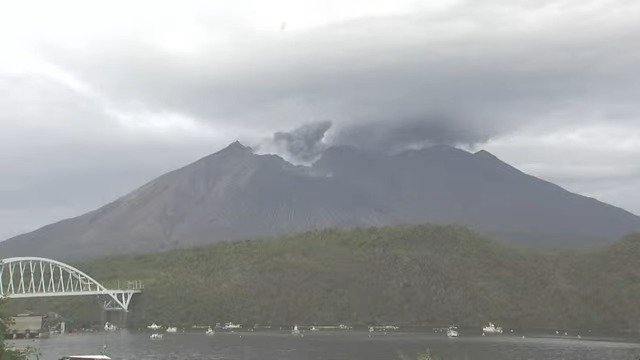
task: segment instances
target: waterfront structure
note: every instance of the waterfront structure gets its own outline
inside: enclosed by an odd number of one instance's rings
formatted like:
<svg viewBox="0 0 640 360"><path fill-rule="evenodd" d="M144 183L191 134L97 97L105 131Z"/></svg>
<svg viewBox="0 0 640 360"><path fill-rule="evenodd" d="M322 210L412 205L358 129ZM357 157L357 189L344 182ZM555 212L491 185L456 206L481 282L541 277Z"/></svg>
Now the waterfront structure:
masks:
<svg viewBox="0 0 640 360"><path fill-rule="evenodd" d="M90 295L97 296L103 305L104 310L128 311L130 302L134 295L142 292L142 284L138 281L129 283L128 289L108 289L88 275L76 268L64 263L51 259L35 257L14 257L0 260L0 297L13 298L26 298L72 296L86 296Z"/></svg>

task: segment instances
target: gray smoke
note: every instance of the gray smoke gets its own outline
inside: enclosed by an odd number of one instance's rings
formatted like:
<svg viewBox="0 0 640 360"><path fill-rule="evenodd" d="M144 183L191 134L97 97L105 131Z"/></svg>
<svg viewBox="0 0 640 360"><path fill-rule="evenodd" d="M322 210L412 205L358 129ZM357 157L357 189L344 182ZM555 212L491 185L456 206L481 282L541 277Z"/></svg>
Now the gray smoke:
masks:
<svg viewBox="0 0 640 360"><path fill-rule="evenodd" d="M294 162L313 162L328 146L339 145L352 146L362 150L380 153L393 153L409 149L423 148L441 144L470 146L485 141L491 137L491 130L483 131L469 126L463 127L458 125L463 122L457 121L450 121L445 118L430 118L422 120L408 120L365 122L336 126L330 121L308 123L289 131L277 131L265 146L257 146L263 151L267 152L271 151L280 153ZM331 138L327 139L327 132L334 126Z"/></svg>
<svg viewBox="0 0 640 360"><path fill-rule="evenodd" d="M326 144L323 140L327 131L331 128L332 124L329 120L305 124L293 130L287 132L283 131L273 133L273 141L280 150L284 152L295 160L306 162L314 160L325 148Z"/></svg>

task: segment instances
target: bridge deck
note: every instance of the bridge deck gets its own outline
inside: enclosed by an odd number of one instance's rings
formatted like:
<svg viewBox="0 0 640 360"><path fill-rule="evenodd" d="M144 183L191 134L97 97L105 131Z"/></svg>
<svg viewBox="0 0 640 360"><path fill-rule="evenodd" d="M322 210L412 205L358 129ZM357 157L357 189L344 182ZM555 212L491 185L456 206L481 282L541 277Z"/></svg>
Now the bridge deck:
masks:
<svg viewBox="0 0 640 360"><path fill-rule="evenodd" d="M142 293L142 290L107 290L103 291L87 291L65 292L47 292L25 293L17 293L7 294L3 297L10 298L22 298L45 297L55 297L72 296L103 295L120 294L124 293L132 295Z"/></svg>

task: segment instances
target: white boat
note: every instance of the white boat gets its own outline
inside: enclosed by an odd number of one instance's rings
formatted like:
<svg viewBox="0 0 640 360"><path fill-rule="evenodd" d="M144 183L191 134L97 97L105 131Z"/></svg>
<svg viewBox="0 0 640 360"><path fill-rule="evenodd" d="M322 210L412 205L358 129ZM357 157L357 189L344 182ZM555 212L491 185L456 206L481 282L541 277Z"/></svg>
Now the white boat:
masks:
<svg viewBox="0 0 640 360"><path fill-rule="evenodd" d="M373 326L371 327L375 330L373 331L380 331L384 332L391 331L399 330L399 328L398 326L390 325L381 325L377 326Z"/></svg>
<svg viewBox="0 0 640 360"><path fill-rule="evenodd" d="M386 325L381 327L382 330L399 330L399 327L398 326L390 325Z"/></svg>
<svg viewBox="0 0 640 360"><path fill-rule="evenodd" d="M502 327L497 326L491 322L489 322L489 324L482 329L483 333L483 335L486 334L501 334L504 332L503 331Z"/></svg>
<svg viewBox="0 0 640 360"><path fill-rule="evenodd" d="M227 322L223 327L223 329L228 330L234 329L238 329L242 327L242 325L240 324L235 324L231 322Z"/></svg>
<svg viewBox="0 0 640 360"><path fill-rule="evenodd" d="M166 332L169 333L177 333L177 327L167 327Z"/></svg>
<svg viewBox="0 0 640 360"><path fill-rule="evenodd" d="M71 356L65 356L60 359L61 360L111 360L111 358L105 355L73 355Z"/></svg>
<svg viewBox="0 0 640 360"><path fill-rule="evenodd" d="M151 335L150 334L150 339L153 340L162 340L163 338L163 334L155 333Z"/></svg>
<svg viewBox="0 0 640 360"><path fill-rule="evenodd" d="M104 326L104 330L107 331L116 331L117 329L117 327L113 324L109 323L111 322L106 322Z"/></svg>
<svg viewBox="0 0 640 360"><path fill-rule="evenodd" d="M215 330L214 330L210 327L209 326L205 333L206 335L211 336L215 334Z"/></svg>
<svg viewBox="0 0 640 360"><path fill-rule="evenodd" d="M152 325L147 326L147 328L153 330L157 330L161 328L161 326L156 324L155 322L151 324Z"/></svg>
<svg viewBox="0 0 640 360"><path fill-rule="evenodd" d="M351 330L352 328L353 327L349 326L343 324L339 324L338 327L338 329L343 330Z"/></svg>
<svg viewBox="0 0 640 360"><path fill-rule="evenodd" d="M319 329L317 327L313 326L310 328L310 331L319 331Z"/></svg>
<svg viewBox="0 0 640 360"><path fill-rule="evenodd" d="M448 338L459 337L459 333L457 327L455 326L449 326L446 333Z"/></svg>
<svg viewBox="0 0 640 360"><path fill-rule="evenodd" d="M297 325L294 325L294 326L291 332L292 335L300 335L301 333L302 332L298 329Z"/></svg>

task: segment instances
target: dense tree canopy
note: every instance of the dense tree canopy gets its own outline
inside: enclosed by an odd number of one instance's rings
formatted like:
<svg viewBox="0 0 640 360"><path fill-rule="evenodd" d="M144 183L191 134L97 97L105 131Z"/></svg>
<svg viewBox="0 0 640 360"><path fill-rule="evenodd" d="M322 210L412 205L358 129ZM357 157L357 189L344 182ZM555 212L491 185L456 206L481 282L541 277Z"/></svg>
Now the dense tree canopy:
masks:
<svg viewBox="0 0 640 360"><path fill-rule="evenodd" d="M552 328L638 331L640 321L640 236L632 235L611 246L586 250L547 250L512 247L489 240L465 228L456 226L421 225L347 230L320 230L279 238L230 243L142 256L127 256L107 258L75 265L107 284L115 284L116 280L141 279L145 284L145 293L135 299L129 321L137 327L154 322L186 326L231 321L249 324L354 324L444 325L456 323L462 326L477 327L490 320L511 328ZM96 299L69 299L21 302L22 306L42 311L55 310L80 326L100 321Z"/></svg>

